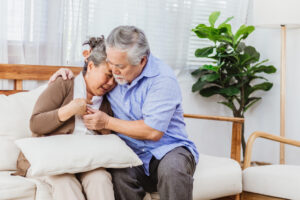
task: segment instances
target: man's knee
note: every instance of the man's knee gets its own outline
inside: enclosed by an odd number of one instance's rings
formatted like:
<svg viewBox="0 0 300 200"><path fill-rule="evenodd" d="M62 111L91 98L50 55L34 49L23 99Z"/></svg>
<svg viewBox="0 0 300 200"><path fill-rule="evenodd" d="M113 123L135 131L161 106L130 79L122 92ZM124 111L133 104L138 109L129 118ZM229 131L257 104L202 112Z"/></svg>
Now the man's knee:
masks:
<svg viewBox="0 0 300 200"><path fill-rule="evenodd" d="M115 181L113 180L118 180L119 182L119 180L123 181L131 179L133 176L134 178L134 173L130 171L132 170L129 170L133 168L123 168L121 169L111 169L110 172L112 176L112 180Z"/></svg>
<svg viewBox="0 0 300 200"><path fill-rule="evenodd" d="M190 177L193 176L195 168L195 162L194 162L192 154L191 154L184 148L180 147L176 149L175 149L166 155L160 162L158 168L158 178L175 179L179 176L186 176Z"/></svg>
<svg viewBox="0 0 300 200"><path fill-rule="evenodd" d="M181 168L177 168L176 166L172 166L164 165L165 166L160 166L158 169L158 177L159 181L161 179L172 181L170 180L175 179L180 175L187 176L188 174L186 170Z"/></svg>

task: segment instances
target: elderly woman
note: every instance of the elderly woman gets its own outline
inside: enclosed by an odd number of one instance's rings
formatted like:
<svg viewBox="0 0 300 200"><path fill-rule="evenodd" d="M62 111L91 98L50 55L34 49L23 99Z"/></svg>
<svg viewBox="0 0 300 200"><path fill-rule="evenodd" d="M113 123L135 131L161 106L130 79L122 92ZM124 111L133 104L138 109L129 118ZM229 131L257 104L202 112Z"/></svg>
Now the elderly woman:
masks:
<svg viewBox="0 0 300 200"><path fill-rule="evenodd" d="M30 122L30 127L35 137L63 134L100 134L87 129L84 124L82 119L82 115L86 114L88 106L94 109L99 109L111 115L112 113L110 106L105 94L115 87L115 83L111 71L106 62L106 57L104 39L103 37L97 40L91 39L90 42L93 42L93 46L89 43L92 49L86 59L84 69L75 79L64 81L60 78L49 84L47 88L40 96L36 102ZM101 168L96 170L75 174L67 174L45 177L43 180L52 186L53 200L110 200L114 199L113 188L111 180L111 175L105 169ZM18 161L19 175L25 175L30 165L22 155Z"/></svg>

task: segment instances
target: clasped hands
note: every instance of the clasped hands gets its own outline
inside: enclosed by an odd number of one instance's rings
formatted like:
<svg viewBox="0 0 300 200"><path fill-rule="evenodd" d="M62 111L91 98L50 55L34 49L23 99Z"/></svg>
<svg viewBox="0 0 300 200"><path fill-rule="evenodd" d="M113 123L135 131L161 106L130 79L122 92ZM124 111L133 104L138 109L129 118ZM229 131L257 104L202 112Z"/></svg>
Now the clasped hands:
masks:
<svg viewBox="0 0 300 200"><path fill-rule="evenodd" d="M70 108L73 112L72 114L74 115L78 115L82 116L84 123L87 128L91 130L98 130L98 131L106 128L109 120L109 116L105 113L99 110L92 109L88 104L91 104L91 101L81 98L80 98L72 100L69 104Z"/></svg>

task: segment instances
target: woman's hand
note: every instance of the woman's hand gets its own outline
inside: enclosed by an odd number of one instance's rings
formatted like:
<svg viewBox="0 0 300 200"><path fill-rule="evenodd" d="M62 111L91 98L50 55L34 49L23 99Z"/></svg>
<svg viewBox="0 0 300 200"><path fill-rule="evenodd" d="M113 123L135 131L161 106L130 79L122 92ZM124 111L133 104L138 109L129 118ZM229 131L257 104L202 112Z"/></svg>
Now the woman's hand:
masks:
<svg viewBox="0 0 300 200"><path fill-rule="evenodd" d="M70 118L75 115L82 115L86 114L87 110L87 104L91 104L93 103L89 100L81 98L80 98L72 100L69 104L68 104L62 107L58 110L58 114L59 120L63 122L64 121L68 120Z"/></svg>
<svg viewBox="0 0 300 200"><path fill-rule="evenodd" d="M80 98L76 99L74 99L69 103L70 105L70 109L73 113L73 115L79 115L81 116L86 114L87 112L87 104L91 104L91 102L86 99Z"/></svg>

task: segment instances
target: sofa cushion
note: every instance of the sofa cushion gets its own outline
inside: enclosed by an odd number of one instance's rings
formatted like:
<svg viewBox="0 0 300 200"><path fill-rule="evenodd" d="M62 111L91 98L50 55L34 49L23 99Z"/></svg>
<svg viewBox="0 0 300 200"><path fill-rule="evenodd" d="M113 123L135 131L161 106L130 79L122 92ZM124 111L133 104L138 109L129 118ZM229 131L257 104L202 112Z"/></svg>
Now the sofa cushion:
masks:
<svg viewBox="0 0 300 200"><path fill-rule="evenodd" d="M41 93L46 87L46 84L28 92L23 92L7 96L3 95L0 95L0 111L1 109L0 116L0 136L5 136L13 138L20 138L27 137L31 136L31 132L29 126L29 122L32 112L34 106L37 99Z"/></svg>
<svg viewBox="0 0 300 200"><path fill-rule="evenodd" d="M52 190L50 185L43 181L43 179L33 178L25 178L36 185L36 187L35 200L53 200L52 195Z"/></svg>
<svg viewBox="0 0 300 200"><path fill-rule="evenodd" d="M198 164L194 175L193 194L193 200L202 200L213 199L228 196L234 195L242 192L242 172L239 163L231 159L227 158L218 157L205 155L206 154L200 154ZM147 194L144 200L160 200L159 195L156 191L155 193Z"/></svg>
<svg viewBox="0 0 300 200"><path fill-rule="evenodd" d="M226 196L234 195L242 192L242 172L239 163L234 160L228 158L211 156L202 154L200 154L198 164L194 175L193 196L193 200L208 199L213 199Z"/></svg>
<svg viewBox="0 0 300 200"><path fill-rule="evenodd" d="M289 199L300 199L300 166L286 165L266 165L268 166L263 166L249 167L243 171L243 189L244 191L256 193L271 196Z"/></svg>
<svg viewBox="0 0 300 200"><path fill-rule="evenodd" d="M142 161L138 157L126 144L126 143L117 136L113 134L108 135L60 135L36 138L25 138L14 141L21 150L32 166L29 168L28 173L31 176L36 176L55 175L67 173L75 173L89 171L100 167L111 168L123 168L141 165Z"/></svg>
<svg viewBox="0 0 300 200"><path fill-rule="evenodd" d="M10 176L11 172L7 171L1 171L0 174L0 199L11 200L35 200L36 186L34 183L23 177L17 176Z"/></svg>
<svg viewBox="0 0 300 200"><path fill-rule="evenodd" d="M18 156L20 151L12 139L7 138L3 136L0 136L0 171L12 170L16 170L16 164Z"/></svg>

